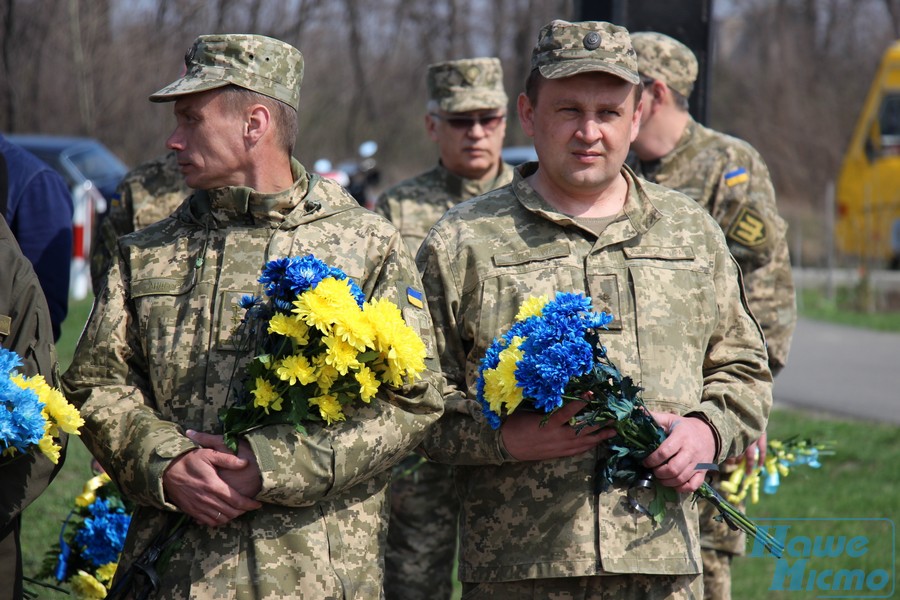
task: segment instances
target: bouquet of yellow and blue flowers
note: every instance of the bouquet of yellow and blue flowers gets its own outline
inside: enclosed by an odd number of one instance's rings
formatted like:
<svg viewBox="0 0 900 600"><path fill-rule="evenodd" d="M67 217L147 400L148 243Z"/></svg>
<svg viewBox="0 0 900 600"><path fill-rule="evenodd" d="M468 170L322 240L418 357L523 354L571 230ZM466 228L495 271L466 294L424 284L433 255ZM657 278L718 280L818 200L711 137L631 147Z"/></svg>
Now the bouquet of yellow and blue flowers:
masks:
<svg viewBox="0 0 900 600"><path fill-rule="evenodd" d="M766 494L775 494L780 486L781 478L789 475L791 468L804 465L813 468L821 468L820 457L834 455L833 442L819 442L794 436L784 440L767 440L765 460L761 464L757 464L748 472L746 458L742 458L737 464L735 469L728 478L721 481L719 487L725 494L727 501L736 504L742 502L749 496L751 504L759 503L760 484Z"/></svg>
<svg viewBox="0 0 900 600"><path fill-rule="evenodd" d="M346 419L345 411L357 402L369 403L383 384L397 386L416 379L424 369L425 344L405 322L398 307L387 299L367 301L359 287L340 270L329 266L312 255L277 259L266 264L259 279L268 298L245 296L240 303L245 312L241 326L258 351L247 368L244 387L238 391L236 402L221 412L226 444L236 449L237 436L259 425L277 423L292 423L300 433L305 431L304 423L317 422L329 425Z"/></svg>
<svg viewBox="0 0 900 600"><path fill-rule="evenodd" d="M75 498L75 508L70 512L63 525L58 542L45 557L41 574L45 578L51 577L62 583L67 583L78 600L102 599L106 597L117 565L131 519L131 512L107 474L102 473L93 477L85 483L82 493Z"/></svg>
<svg viewBox="0 0 900 600"><path fill-rule="evenodd" d="M61 447L58 442L61 431L76 435L84 422L76 408L67 402L62 393L48 384L42 374L26 378L15 369L22 366L21 358L14 352L0 347L0 456L10 456L20 453L26 453L35 445L54 464L58 463Z"/></svg>
<svg viewBox="0 0 900 600"><path fill-rule="evenodd" d="M666 501L676 499L675 491L654 481L642 462L666 439L666 433L646 408L640 395L641 390L610 361L598 333L614 319L610 314L592 312L590 300L581 294L559 293L552 302L546 297L530 298L523 303L511 328L492 343L480 365L476 393L485 417L493 428L501 427L502 415L511 413L521 406L549 415L568 402L581 401L587 405L572 419L572 425L578 430L597 425L614 428L617 435L608 441L609 456L598 475L598 493L617 481L641 487L655 487L656 497L649 507L643 507L632 499L631 507L648 514L658 522L663 518ZM713 503L727 523L756 537L774 555L780 557L783 551L780 542L726 501L705 481L695 494Z"/></svg>

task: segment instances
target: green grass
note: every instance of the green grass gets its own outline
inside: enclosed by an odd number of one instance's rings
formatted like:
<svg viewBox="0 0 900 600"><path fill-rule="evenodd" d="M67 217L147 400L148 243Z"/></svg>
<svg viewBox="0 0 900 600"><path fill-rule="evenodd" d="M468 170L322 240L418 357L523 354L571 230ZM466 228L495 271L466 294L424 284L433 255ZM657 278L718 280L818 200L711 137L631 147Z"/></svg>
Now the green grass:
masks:
<svg viewBox="0 0 900 600"><path fill-rule="evenodd" d="M798 290L798 311L801 316L811 319L856 327L882 331L900 332L900 309L876 311L867 310L868 301L864 293L858 289L842 288L836 290L833 298L829 298L823 291L812 288Z"/></svg>
<svg viewBox="0 0 900 600"><path fill-rule="evenodd" d="M813 413L779 409L773 412L768 430L771 438L783 438L794 435L836 442L837 455L824 459L822 469L797 468L785 479L777 495L762 495L759 504L748 506L747 513L755 519L824 519L808 523L811 535L867 535L871 541L867 554L861 559L829 559L829 568L859 568L870 571L882 567L894 557L893 538L888 538L885 522L843 521L837 520L867 518L894 519L897 512L897 492L900 481L900 436L897 426L857 421L837 420ZM60 527L83 484L90 476L90 456L78 438L70 441L66 463L49 489L24 513L22 538L26 576L38 572L45 553L58 537ZM770 557L741 557L736 560L733 571L734 599L779 598L802 600L828 594L810 591L770 592L776 561ZM62 366L68 366L77 340L90 309L90 300L72 303L58 347ZM69 597L61 593L28 584L28 588L38 593L40 598L56 599ZM799 521L790 521L797 530L805 526ZM459 598L459 589L457 585L454 598Z"/></svg>

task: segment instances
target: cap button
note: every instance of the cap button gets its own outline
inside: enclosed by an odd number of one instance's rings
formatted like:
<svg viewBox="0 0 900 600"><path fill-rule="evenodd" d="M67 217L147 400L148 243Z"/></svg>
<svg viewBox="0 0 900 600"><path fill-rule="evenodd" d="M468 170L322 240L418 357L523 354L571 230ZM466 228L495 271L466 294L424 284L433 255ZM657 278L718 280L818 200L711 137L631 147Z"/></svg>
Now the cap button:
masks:
<svg viewBox="0 0 900 600"><path fill-rule="evenodd" d="M601 42L601 38L599 33L593 31L586 34L583 39L583 43L584 47L588 50L594 50L599 48Z"/></svg>

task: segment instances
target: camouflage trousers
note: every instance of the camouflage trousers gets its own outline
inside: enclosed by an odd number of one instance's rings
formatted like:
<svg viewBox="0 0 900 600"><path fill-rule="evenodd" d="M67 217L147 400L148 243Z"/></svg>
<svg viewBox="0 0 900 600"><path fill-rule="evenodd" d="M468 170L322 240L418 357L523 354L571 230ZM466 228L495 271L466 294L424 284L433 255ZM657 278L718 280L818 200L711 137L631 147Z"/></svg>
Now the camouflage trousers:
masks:
<svg viewBox="0 0 900 600"><path fill-rule="evenodd" d="M384 588L386 600L449 600L452 593L452 575L458 531L459 500L454 486L452 467L432 462L424 462L415 466L421 459L417 456L410 456L396 469L390 492L391 507L385 563L385 579ZM413 472L399 477L404 469L414 467Z"/></svg>
<svg viewBox="0 0 900 600"><path fill-rule="evenodd" d="M462 600L666 600L700 600L702 596L702 579L700 575L655 575L630 574L602 576L540 579L506 582L463 583Z"/></svg>
<svg viewBox="0 0 900 600"><path fill-rule="evenodd" d="M731 565L733 556L743 554L747 536L741 531L732 530L725 522L714 519L719 513L710 503L704 501L699 504L699 519L701 552L703 567L704 599L709 600L731 600ZM720 493L719 482L723 476L727 476L727 472L723 475L711 472L709 482ZM744 505L739 503L738 508L744 511Z"/></svg>

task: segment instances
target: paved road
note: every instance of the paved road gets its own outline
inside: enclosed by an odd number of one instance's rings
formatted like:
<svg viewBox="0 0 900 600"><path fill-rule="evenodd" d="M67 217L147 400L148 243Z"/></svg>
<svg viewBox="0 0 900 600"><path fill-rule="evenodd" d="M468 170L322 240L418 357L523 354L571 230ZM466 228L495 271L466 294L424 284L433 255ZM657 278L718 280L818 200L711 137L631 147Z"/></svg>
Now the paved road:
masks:
<svg viewBox="0 0 900 600"><path fill-rule="evenodd" d="M776 380L774 389L775 405L813 409L860 419L900 424L900 334L876 332L800 319L795 332L787 366Z"/></svg>

